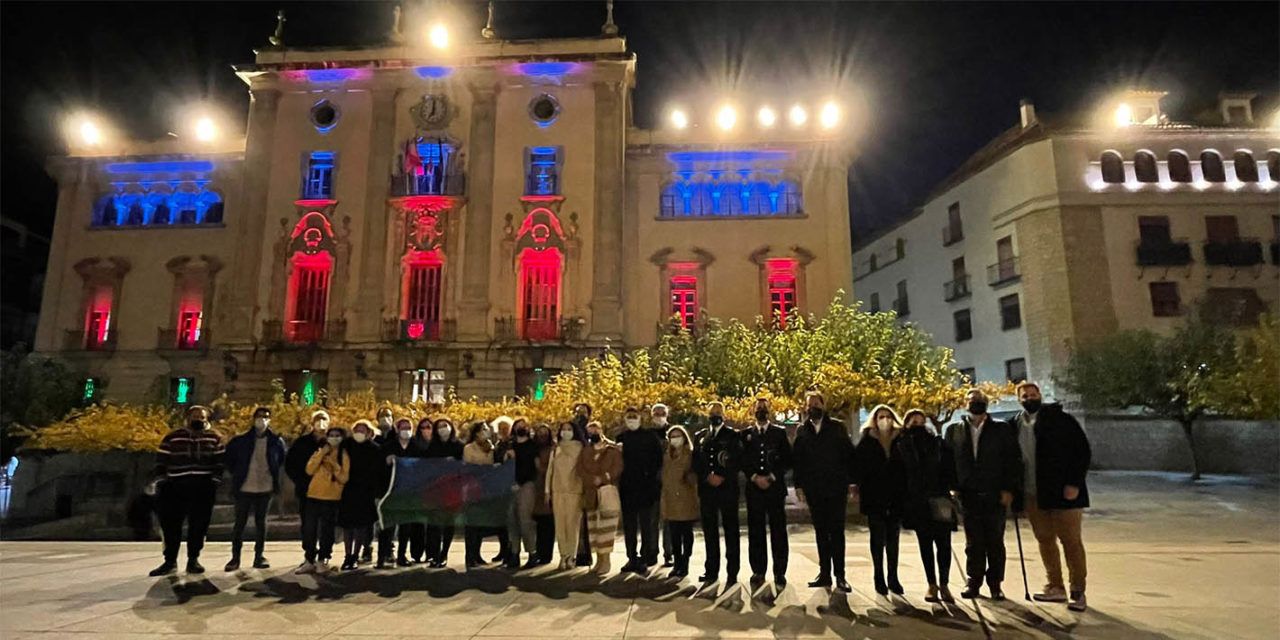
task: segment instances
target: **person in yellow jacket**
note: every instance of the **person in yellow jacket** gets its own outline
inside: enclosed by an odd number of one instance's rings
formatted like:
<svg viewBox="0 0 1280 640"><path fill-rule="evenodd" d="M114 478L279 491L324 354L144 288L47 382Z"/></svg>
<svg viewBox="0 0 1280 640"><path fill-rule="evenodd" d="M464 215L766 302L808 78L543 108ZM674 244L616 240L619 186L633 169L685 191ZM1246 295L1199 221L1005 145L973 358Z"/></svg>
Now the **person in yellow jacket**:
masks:
<svg viewBox="0 0 1280 640"><path fill-rule="evenodd" d="M326 573L332 553L339 503L350 472L350 458L341 447L346 435L345 430L339 427L332 427L326 431L326 440L308 460L305 469L310 478L306 492L307 505L303 513L302 531L305 560L295 573Z"/></svg>

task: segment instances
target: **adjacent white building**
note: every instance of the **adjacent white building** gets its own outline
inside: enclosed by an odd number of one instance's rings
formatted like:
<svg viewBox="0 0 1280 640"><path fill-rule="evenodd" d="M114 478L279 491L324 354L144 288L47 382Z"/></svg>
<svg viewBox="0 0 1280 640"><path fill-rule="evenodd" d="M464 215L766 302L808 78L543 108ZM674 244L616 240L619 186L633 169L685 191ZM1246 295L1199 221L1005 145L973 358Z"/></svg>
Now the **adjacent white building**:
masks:
<svg viewBox="0 0 1280 640"><path fill-rule="evenodd" d="M977 382L1032 379L1050 384L1074 346L1121 329L1168 330L1199 303L1227 323L1249 323L1263 310L1276 310L1280 292L1280 187L1280 129L1274 115L1254 120L1251 94L1221 94L1219 112L1195 123L1171 122L1161 108L1162 92L1132 92L1116 97L1086 124L1040 120L1029 101L1021 105L1021 122L977 152L935 190L923 206L898 225L855 243L854 294L871 309L892 310L955 350L956 365Z"/></svg>

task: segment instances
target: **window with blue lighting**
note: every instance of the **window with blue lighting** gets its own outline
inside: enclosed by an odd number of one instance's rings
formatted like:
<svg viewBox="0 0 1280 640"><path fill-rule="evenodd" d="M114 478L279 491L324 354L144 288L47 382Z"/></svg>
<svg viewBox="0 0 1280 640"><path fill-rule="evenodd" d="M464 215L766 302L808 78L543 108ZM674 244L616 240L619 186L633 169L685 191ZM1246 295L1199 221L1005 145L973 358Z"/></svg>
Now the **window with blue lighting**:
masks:
<svg viewBox="0 0 1280 640"><path fill-rule="evenodd" d="M91 215L90 226L96 228L122 228L155 227L175 225L218 225L222 223L224 202L220 194L207 188L207 181L188 182L143 180L135 182L113 182L116 192L101 197L94 203Z"/></svg>
<svg viewBox="0 0 1280 640"><path fill-rule="evenodd" d="M302 189L302 199L331 199L333 195L333 181L335 169L335 153L326 151L316 151L309 154Z"/></svg>
<svg viewBox="0 0 1280 640"><path fill-rule="evenodd" d="M692 172L678 171L675 178L663 191L661 196L660 217L667 218L707 217L757 217L796 216L804 214L800 189L796 182L788 180L772 181L752 179L737 172L728 172L712 170L696 177Z"/></svg>
<svg viewBox="0 0 1280 640"><path fill-rule="evenodd" d="M461 171L461 166L456 160L456 145L441 138L417 138L406 143L400 159L400 172L392 177L392 196L448 195L462 195L464 188L464 176Z"/></svg>
<svg viewBox="0 0 1280 640"><path fill-rule="evenodd" d="M525 196L553 196L560 195L559 171L560 161L560 147L530 147L527 152Z"/></svg>

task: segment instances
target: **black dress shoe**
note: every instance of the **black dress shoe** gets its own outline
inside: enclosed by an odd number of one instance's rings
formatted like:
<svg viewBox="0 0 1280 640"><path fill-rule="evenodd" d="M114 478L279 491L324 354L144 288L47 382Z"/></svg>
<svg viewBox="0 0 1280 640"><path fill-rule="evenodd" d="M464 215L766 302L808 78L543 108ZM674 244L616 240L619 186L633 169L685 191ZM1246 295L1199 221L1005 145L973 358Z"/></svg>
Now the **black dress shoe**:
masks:
<svg viewBox="0 0 1280 640"><path fill-rule="evenodd" d="M663 561L662 568L671 568L675 566L675 562L673 558L669 557L665 557Z"/></svg>
<svg viewBox="0 0 1280 640"><path fill-rule="evenodd" d="M403 557L399 557L396 561L396 565L400 567L408 567L412 564L407 558Z"/></svg>
<svg viewBox="0 0 1280 640"><path fill-rule="evenodd" d="M521 568L525 570L536 568L542 564L541 560L537 558L530 558Z"/></svg>
<svg viewBox="0 0 1280 640"><path fill-rule="evenodd" d="M749 579L749 584L752 589L757 589L764 584L765 580L765 576L758 574L753 574Z"/></svg>
<svg viewBox="0 0 1280 640"><path fill-rule="evenodd" d="M874 582L874 589L876 593L883 596L888 594L889 590L885 582L881 579L876 579Z"/></svg>
<svg viewBox="0 0 1280 640"><path fill-rule="evenodd" d="M904 595L905 589L897 579L891 579L887 585L889 590L895 594L900 595Z"/></svg>
<svg viewBox="0 0 1280 640"><path fill-rule="evenodd" d="M380 570L385 569L389 566L388 559L380 557L377 561L375 568Z"/></svg>
<svg viewBox="0 0 1280 640"><path fill-rule="evenodd" d="M176 569L176 563L168 562L167 561L149 572L148 576L157 577L167 575L174 573Z"/></svg>
<svg viewBox="0 0 1280 640"><path fill-rule="evenodd" d="M830 578L824 575L820 575L808 583L808 588L826 588L832 586L832 582Z"/></svg>
<svg viewBox="0 0 1280 640"><path fill-rule="evenodd" d="M703 584L714 584L717 580L717 575L709 573L705 573L697 579Z"/></svg>
<svg viewBox="0 0 1280 640"><path fill-rule="evenodd" d="M264 556L256 556L253 563L253 568L258 569L269 569L270 565Z"/></svg>
<svg viewBox="0 0 1280 640"><path fill-rule="evenodd" d="M189 574L203 574L205 571L204 567L195 559L189 559L186 568L186 572Z"/></svg>
<svg viewBox="0 0 1280 640"><path fill-rule="evenodd" d="M224 572L232 572L237 571L240 567L240 560L237 558L232 558L224 567Z"/></svg>
<svg viewBox="0 0 1280 640"><path fill-rule="evenodd" d="M490 563L494 563L505 562L507 555L504 553L500 553L493 557L490 561Z"/></svg>
<svg viewBox="0 0 1280 640"><path fill-rule="evenodd" d="M849 593L852 591L851 587L844 577L837 577L835 580L835 586L837 591L845 593Z"/></svg>
<svg viewBox="0 0 1280 640"><path fill-rule="evenodd" d="M996 601L1004 601L1006 598L1001 589L999 587L990 589L990 596L991 600Z"/></svg>
<svg viewBox="0 0 1280 640"><path fill-rule="evenodd" d="M443 560L436 559L429 561L428 566L432 568L442 568L446 567L447 563Z"/></svg>
<svg viewBox="0 0 1280 640"><path fill-rule="evenodd" d="M776 576L774 579L774 583L776 591L781 591L787 587L787 581L785 576Z"/></svg>
<svg viewBox="0 0 1280 640"><path fill-rule="evenodd" d="M979 587L971 585L968 586L961 592L960 597L964 599L976 599L979 594Z"/></svg>

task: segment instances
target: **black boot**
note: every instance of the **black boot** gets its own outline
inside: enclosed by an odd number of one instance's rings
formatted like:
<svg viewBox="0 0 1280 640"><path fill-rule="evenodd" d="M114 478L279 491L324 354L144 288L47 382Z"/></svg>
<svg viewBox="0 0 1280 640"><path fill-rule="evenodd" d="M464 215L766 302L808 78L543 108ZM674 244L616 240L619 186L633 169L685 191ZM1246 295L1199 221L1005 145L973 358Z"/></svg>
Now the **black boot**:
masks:
<svg viewBox="0 0 1280 640"><path fill-rule="evenodd" d="M266 569L270 568L270 564L263 555L259 554L255 556L253 564L253 568L258 569Z"/></svg>
<svg viewBox="0 0 1280 640"><path fill-rule="evenodd" d="M225 566L224 569L225 572L232 572L237 571L240 567L240 562L239 555L237 554L231 558Z"/></svg>
<svg viewBox="0 0 1280 640"><path fill-rule="evenodd" d="M171 574L176 571L176 562L165 560L161 565L150 571L148 575L152 577L157 577Z"/></svg>
<svg viewBox="0 0 1280 640"><path fill-rule="evenodd" d="M205 570L203 566L198 561L196 558L189 558L186 568L186 572L189 574L203 574Z"/></svg>

